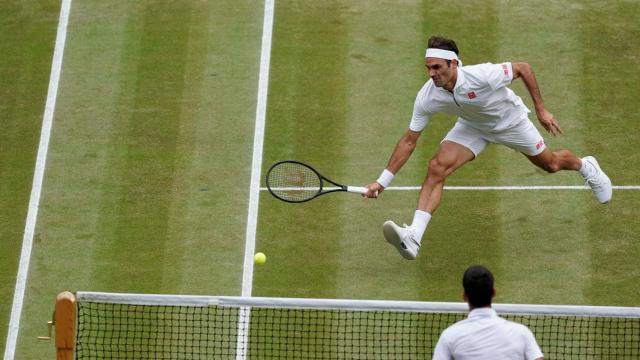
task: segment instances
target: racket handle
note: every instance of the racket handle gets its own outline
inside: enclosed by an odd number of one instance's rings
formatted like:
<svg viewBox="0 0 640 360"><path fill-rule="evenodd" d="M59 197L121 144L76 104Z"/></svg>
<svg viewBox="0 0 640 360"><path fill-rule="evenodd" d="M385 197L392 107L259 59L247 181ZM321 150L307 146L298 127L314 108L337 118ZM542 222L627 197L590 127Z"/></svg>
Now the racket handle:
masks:
<svg viewBox="0 0 640 360"><path fill-rule="evenodd" d="M365 194L365 193L369 190L365 187L347 186L347 191L353 193Z"/></svg>

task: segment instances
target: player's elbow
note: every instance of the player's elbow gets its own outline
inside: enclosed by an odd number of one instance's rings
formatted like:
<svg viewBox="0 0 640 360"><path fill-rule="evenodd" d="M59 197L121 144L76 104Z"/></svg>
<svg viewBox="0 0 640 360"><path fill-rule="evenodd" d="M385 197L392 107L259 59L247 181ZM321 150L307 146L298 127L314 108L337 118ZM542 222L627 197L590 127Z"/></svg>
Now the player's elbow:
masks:
<svg viewBox="0 0 640 360"><path fill-rule="evenodd" d="M416 142L410 139L404 138L402 142L403 147L408 151L412 152L414 150L416 146Z"/></svg>
<svg viewBox="0 0 640 360"><path fill-rule="evenodd" d="M409 131L402 137L401 141L402 145L407 149L411 151L416 148L418 137L419 139L420 134L419 132Z"/></svg>
<svg viewBox="0 0 640 360"><path fill-rule="evenodd" d="M526 74L528 74L532 73L532 68L530 64L526 62L515 62L517 63L512 63L514 78L519 78Z"/></svg>

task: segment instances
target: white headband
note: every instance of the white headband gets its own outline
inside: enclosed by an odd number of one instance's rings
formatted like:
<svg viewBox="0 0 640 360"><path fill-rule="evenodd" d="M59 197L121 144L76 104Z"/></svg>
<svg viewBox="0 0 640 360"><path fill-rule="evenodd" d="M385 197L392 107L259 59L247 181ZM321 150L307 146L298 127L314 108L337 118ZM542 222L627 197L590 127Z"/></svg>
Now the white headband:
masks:
<svg viewBox="0 0 640 360"><path fill-rule="evenodd" d="M427 48L425 57L430 57L439 58L447 60L457 60L459 66L462 66L462 63L455 52L447 50L440 49L434 48Z"/></svg>

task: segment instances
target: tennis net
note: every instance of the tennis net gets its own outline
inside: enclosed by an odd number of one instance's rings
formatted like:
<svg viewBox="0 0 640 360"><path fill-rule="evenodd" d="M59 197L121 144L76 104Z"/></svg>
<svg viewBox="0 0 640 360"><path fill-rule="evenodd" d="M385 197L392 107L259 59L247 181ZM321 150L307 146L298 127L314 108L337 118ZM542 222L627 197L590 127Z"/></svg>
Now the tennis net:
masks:
<svg viewBox="0 0 640 360"><path fill-rule="evenodd" d="M440 303L426 302L227 297L119 294L78 292L76 296L77 322L75 345L75 359L430 359L440 334L446 327L466 317L467 305L463 303ZM532 330L547 359L640 359L640 308L493 304L494 309L504 318L524 324Z"/></svg>

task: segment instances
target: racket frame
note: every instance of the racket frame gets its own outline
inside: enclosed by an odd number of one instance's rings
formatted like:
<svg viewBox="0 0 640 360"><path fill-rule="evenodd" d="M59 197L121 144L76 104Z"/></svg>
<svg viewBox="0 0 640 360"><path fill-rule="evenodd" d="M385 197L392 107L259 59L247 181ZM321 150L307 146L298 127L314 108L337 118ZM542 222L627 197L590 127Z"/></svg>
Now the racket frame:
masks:
<svg viewBox="0 0 640 360"><path fill-rule="evenodd" d="M266 176L266 186L268 191L275 197L280 200L291 203L303 203L325 194L336 192L350 192L362 194L368 190L363 187L356 187L343 185L329 179L324 176L311 166L302 162L293 160L283 160L275 163L268 169ZM312 171L319 179L319 189L314 195L302 200L293 200L282 198L273 190L271 188L269 180L269 176L274 168L283 163L292 163L304 166ZM325 181L335 186L337 188L325 190Z"/></svg>

